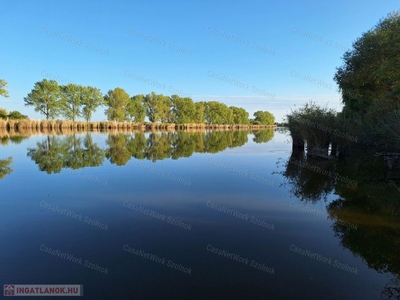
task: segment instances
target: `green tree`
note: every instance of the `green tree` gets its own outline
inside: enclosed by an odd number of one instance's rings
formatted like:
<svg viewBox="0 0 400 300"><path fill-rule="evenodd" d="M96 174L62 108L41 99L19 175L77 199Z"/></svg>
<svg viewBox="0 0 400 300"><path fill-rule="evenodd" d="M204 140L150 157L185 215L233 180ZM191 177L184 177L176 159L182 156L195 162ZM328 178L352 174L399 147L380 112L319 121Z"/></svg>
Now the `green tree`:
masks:
<svg viewBox="0 0 400 300"><path fill-rule="evenodd" d="M222 103L215 101L211 101L206 103L205 112L205 119L208 124L232 124L233 122L233 111L226 105Z"/></svg>
<svg viewBox="0 0 400 300"><path fill-rule="evenodd" d="M8 84L5 80L1 79L0 80L0 96L7 97L9 97L8 90L7 92L6 88Z"/></svg>
<svg viewBox="0 0 400 300"><path fill-rule="evenodd" d="M133 121L139 123L143 123L145 119L146 115L146 110L144 106L145 98L145 96L141 94L132 97L128 103L127 108L126 116L128 117L127 119L135 120Z"/></svg>
<svg viewBox="0 0 400 300"><path fill-rule="evenodd" d="M203 124L205 121L205 102L196 102L195 105L195 109L194 122L197 124Z"/></svg>
<svg viewBox="0 0 400 300"><path fill-rule="evenodd" d="M105 112L109 120L117 121L121 122L125 120L126 118L126 109L130 99L129 95L121 88L115 88L114 90L110 90L104 98L106 103L107 103L108 107Z"/></svg>
<svg viewBox="0 0 400 300"><path fill-rule="evenodd" d="M0 119L7 119L8 115L7 110L5 109L0 108Z"/></svg>
<svg viewBox="0 0 400 300"><path fill-rule="evenodd" d="M173 95L171 96L172 108L172 121L178 124L192 123L195 121L196 107L192 99L188 97L182 98L177 95Z"/></svg>
<svg viewBox="0 0 400 300"><path fill-rule="evenodd" d="M18 120L25 119L29 118L25 115L23 115L18 111L12 111L8 114L8 118Z"/></svg>
<svg viewBox="0 0 400 300"><path fill-rule="evenodd" d="M233 114L233 123L236 124L249 124L249 114L245 109L237 107L231 106L232 107L228 107L232 110Z"/></svg>
<svg viewBox="0 0 400 300"><path fill-rule="evenodd" d="M61 94L62 92L63 102L65 106L63 110L63 115L67 118L65 119L72 120L74 123L77 117L78 119L81 115L81 109L83 92L84 90L82 86L74 84L69 84L65 86L60 86Z"/></svg>
<svg viewBox="0 0 400 300"><path fill-rule="evenodd" d="M154 92L145 96L145 100L144 105L146 109L146 113L148 118L150 122L167 122L171 120L171 114L170 116L171 106L171 100L169 97L162 95L163 94L158 95Z"/></svg>
<svg viewBox="0 0 400 300"><path fill-rule="evenodd" d="M24 100L26 106L34 106L36 112L39 112L45 115L46 119L53 119L60 115L64 106L60 91L60 87L56 81L43 79L42 81L36 82L34 87L28 95Z"/></svg>
<svg viewBox="0 0 400 300"><path fill-rule="evenodd" d="M89 122L93 114L99 106L104 105L105 101L103 95L100 90L100 89L94 87L88 86L87 87L83 87L81 104L83 105L82 110L82 115L86 122Z"/></svg>
<svg viewBox="0 0 400 300"><path fill-rule="evenodd" d="M343 57L344 65L338 68L334 78L337 83L342 94L342 100L345 105L344 111L359 113L362 115L366 113L373 102L380 102L386 99L390 99L398 104L400 99L400 57L398 54L400 51L400 16L399 12L393 12L385 18L380 20L376 26L363 34L360 38L353 43L353 49L346 52Z"/></svg>
<svg viewBox="0 0 400 300"><path fill-rule="evenodd" d="M255 117L254 121L262 125L274 125L275 119L275 117L270 112L266 111L258 111L254 113L254 117Z"/></svg>

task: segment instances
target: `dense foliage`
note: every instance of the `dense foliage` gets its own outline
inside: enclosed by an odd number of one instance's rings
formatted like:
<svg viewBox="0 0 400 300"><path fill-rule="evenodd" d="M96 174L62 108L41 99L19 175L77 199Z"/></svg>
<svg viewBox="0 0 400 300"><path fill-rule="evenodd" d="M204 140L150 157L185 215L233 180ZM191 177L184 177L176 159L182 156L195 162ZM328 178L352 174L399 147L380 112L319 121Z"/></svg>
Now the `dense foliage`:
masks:
<svg viewBox="0 0 400 300"><path fill-rule="evenodd" d="M249 121L249 113L243 108L231 106L215 101L208 101L195 102L190 98L177 95L167 96L153 92L146 95L140 94L130 97L126 91L119 87L109 91L104 97L98 89L90 86L86 87L74 84L59 86L56 81L44 79L36 83L33 89L24 100L26 106L33 106L37 112L44 114L47 120L62 116L74 122L79 118L84 118L88 123L93 114L99 106L106 105L105 114L108 120L117 122L130 121L143 123L146 117L152 123L199 124L217 124L221 125L235 124L248 125L246 124L274 125L274 116L267 111L258 111L254 113L255 119Z"/></svg>

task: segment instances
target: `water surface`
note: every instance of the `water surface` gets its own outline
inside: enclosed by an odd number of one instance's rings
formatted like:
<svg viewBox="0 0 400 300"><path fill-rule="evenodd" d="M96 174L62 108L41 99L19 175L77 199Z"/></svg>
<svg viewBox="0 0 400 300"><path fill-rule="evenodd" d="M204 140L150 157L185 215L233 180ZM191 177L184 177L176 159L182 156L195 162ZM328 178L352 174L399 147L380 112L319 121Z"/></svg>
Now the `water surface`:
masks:
<svg viewBox="0 0 400 300"><path fill-rule="evenodd" d="M84 298L91 299L390 299L398 299L399 253L399 206L387 206L382 198L395 202L400 200L400 191L384 182L372 183L365 170L349 169L340 164L323 164L306 159L303 153L292 153L289 135L281 130L256 132L238 131L222 132L102 134L40 135L14 139L2 138L0 148L0 186L2 193L0 204L1 251L0 260L0 281L4 284L84 284ZM357 186L344 181L346 177L358 181Z"/></svg>

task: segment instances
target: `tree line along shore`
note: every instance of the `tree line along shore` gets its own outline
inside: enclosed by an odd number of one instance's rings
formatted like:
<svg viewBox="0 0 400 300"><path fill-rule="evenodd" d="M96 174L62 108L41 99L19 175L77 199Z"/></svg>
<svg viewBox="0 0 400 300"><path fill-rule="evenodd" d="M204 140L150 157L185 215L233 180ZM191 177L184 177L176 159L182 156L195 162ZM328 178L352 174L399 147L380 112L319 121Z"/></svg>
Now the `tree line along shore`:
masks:
<svg viewBox="0 0 400 300"><path fill-rule="evenodd" d="M249 118L249 114L244 108L232 106L216 101L203 101L195 102L189 97L181 97L177 95L168 96L152 92L146 95L140 94L131 97L124 89L117 87L103 95L98 88L70 83L66 85L60 85L54 80L44 79L35 83L34 87L24 100L25 106L31 106L36 111L45 116L45 120L39 121L31 120L17 111L8 112L4 109L0 109L0 127L67 127L100 129L118 127L166 127L171 126L209 128L222 125L227 126L274 126L275 118L269 111L257 111L253 114L254 118ZM104 112L108 122L90 122L94 112L101 106L106 107ZM0 79L0 96L8 97L7 82ZM58 121L60 117L65 119Z"/></svg>

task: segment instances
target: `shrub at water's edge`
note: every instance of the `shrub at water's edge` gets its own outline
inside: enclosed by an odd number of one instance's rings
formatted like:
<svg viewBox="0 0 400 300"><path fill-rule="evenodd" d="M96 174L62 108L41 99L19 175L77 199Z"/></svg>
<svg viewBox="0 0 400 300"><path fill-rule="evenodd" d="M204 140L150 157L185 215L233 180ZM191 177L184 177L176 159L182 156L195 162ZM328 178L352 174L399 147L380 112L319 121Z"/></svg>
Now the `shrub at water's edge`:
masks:
<svg viewBox="0 0 400 300"><path fill-rule="evenodd" d="M331 146L331 154L336 155L338 150L339 155L347 156L356 148L364 149L373 152L400 152L400 68L396 67L400 65L400 35L398 34L400 26L400 12L393 12L383 19L372 29L362 35L353 45L353 49L346 52L343 57L344 65L336 70L335 81L338 83L344 105L342 112L338 113L326 108L321 108L312 102L286 116L293 141L293 147L301 149L307 144L307 151L311 152L316 149L326 153Z"/></svg>

